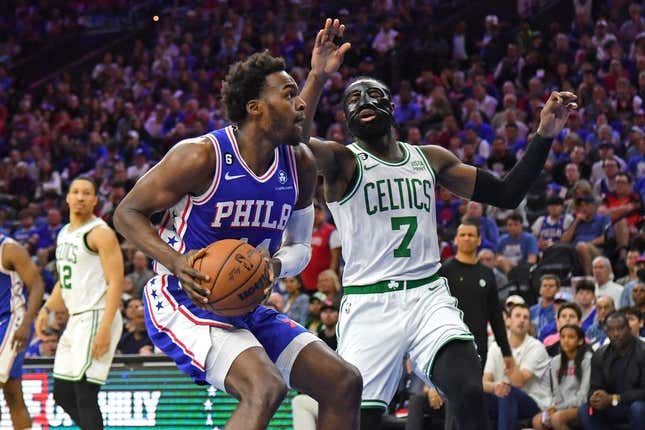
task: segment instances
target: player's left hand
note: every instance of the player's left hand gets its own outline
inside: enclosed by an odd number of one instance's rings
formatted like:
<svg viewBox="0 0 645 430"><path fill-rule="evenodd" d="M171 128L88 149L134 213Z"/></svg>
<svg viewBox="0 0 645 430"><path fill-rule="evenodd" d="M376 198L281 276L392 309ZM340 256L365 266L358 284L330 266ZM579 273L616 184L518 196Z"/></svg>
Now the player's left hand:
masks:
<svg viewBox="0 0 645 430"><path fill-rule="evenodd" d="M342 37L345 30L345 25L341 24L339 20L327 18L324 28L319 31L316 37L312 53L311 64L311 71L325 78L337 71L342 63L344 55L350 48L351 44L346 42L339 46L334 40L337 37Z"/></svg>
<svg viewBox="0 0 645 430"><path fill-rule="evenodd" d="M94 341L92 347L92 357L97 359L103 355L108 351L110 344L110 333L109 328L107 329L100 327L95 336Z"/></svg>
<svg viewBox="0 0 645 430"><path fill-rule="evenodd" d="M265 271L263 275L258 282L259 284L263 285L264 293L264 298L261 304L266 304L268 301L273 289L275 278L274 263L267 250L260 250L261 255L262 254L264 262L266 265Z"/></svg>
<svg viewBox="0 0 645 430"><path fill-rule="evenodd" d="M11 344L16 352L20 352L24 350L28 345L28 341L31 329L29 321L24 320L20 325L15 332L12 339Z"/></svg>
<svg viewBox="0 0 645 430"><path fill-rule="evenodd" d="M537 132L540 136L547 138L552 138L558 135L567 122L570 113L579 107L576 102L577 96L573 93L565 91L561 92L553 91L540 113L540 123Z"/></svg>

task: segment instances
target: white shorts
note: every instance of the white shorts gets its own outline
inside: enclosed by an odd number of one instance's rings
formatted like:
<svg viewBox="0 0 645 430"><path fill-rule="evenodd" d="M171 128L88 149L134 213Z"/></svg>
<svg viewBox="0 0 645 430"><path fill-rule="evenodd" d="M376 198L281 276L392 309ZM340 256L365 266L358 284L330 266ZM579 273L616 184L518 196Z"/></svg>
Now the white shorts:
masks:
<svg viewBox="0 0 645 430"><path fill-rule="evenodd" d="M407 290L407 281L389 282L393 291L372 293L353 293L363 287L356 287L342 298L337 329L339 355L360 370L364 383L361 408L386 408L396 392L403 371L404 357L409 356L414 371L425 383L430 383L433 362L438 351L447 343L456 339L474 341L473 337L462 319L462 313L457 307L457 300L450 295L446 278L433 277L429 283Z"/></svg>
<svg viewBox="0 0 645 430"><path fill-rule="evenodd" d="M99 384L104 384L107 378L110 369L117 345L120 339L123 327L121 313L117 310L111 326L110 334L111 338L109 350L98 359L92 358L91 352L93 343L103 314L103 310L92 310L70 316L69 320L65 329L59 340L54 362L53 374L55 378L70 381L80 381L85 374L87 381Z"/></svg>
<svg viewBox="0 0 645 430"><path fill-rule="evenodd" d="M22 374L22 365L24 361L25 350L18 354L11 342L16 331L21 324L23 317L23 313L17 313L13 312L10 316L0 319L0 384L5 384L9 378L20 378Z"/></svg>

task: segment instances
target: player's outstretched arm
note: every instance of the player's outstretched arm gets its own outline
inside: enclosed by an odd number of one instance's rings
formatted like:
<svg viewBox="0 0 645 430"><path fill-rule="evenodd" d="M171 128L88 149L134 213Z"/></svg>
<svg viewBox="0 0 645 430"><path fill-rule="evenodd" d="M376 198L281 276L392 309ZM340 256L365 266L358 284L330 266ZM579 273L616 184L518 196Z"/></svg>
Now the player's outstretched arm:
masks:
<svg viewBox="0 0 645 430"><path fill-rule="evenodd" d="M331 74L337 71L342 63L345 53L350 49L351 45L347 43L339 45L334 42L335 37L339 38L343 36L345 29L345 25L341 24L338 19L327 18L324 27L317 34L314 44L311 61L311 70L300 95L306 103L305 112L305 121L303 125L303 129L302 142L307 143L311 134L311 130L316 110L322 93L323 87Z"/></svg>
<svg viewBox="0 0 645 430"><path fill-rule="evenodd" d="M28 291L28 299L27 308L21 324L14 334L11 344L17 351L21 351L26 348L30 333L32 323L38 310L42 303L44 291L44 283L35 264L34 264L25 248L20 245L13 243L8 243L4 245L2 261L3 266L18 273L25 285Z"/></svg>
<svg viewBox="0 0 645 430"><path fill-rule="evenodd" d="M502 180L497 178L487 171L462 163L454 154L438 146L430 146L422 148L428 156L433 168L437 173L438 182L454 193L465 198L507 209L512 209L518 206L543 167L549 152L552 140L562 129L566 123L570 112L577 108L576 97L572 92L553 92L540 114L540 122L537 132L527 147L525 154L521 159Z"/></svg>
<svg viewBox="0 0 645 430"><path fill-rule="evenodd" d="M107 352L109 348L111 339L111 328L114 317L119 308L124 276L124 265L122 252L116 235L114 231L108 227L100 226L91 230L87 236L87 242L90 249L95 250L99 256L104 276L108 286L106 296L106 304L92 348L92 357L97 358L101 356Z"/></svg>
<svg viewBox="0 0 645 430"><path fill-rule="evenodd" d="M171 207L186 195L199 195L206 191L212 179L215 156L212 149L212 144L206 139L200 140L186 141L177 145L153 168L144 175L124 198L115 212L114 221L117 230L143 252L171 270L191 299L197 303L207 303L208 292L197 283L202 280L208 280L208 277L193 269L192 262L203 254L203 250L193 251L183 255L178 253L160 238L150 221L151 215Z"/></svg>

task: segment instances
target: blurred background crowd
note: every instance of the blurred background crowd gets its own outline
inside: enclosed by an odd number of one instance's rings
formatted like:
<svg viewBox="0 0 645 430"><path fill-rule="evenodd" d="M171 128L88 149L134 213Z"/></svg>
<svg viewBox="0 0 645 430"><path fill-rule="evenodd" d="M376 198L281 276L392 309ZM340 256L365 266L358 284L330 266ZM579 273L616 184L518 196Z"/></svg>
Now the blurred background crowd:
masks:
<svg viewBox="0 0 645 430"><path fill-rule="evenodd" d="M623 0L506 1L493 6L478 2L427 0L322 1L310 0L171 1L85 0L6 0L0 8L0 231L27 246L51 291L57 277L53 260L56 236L68 216L64 198L70 180L81 173L93 177L99 185L100 202L96 214L110 223L115 208L133 184L177 142L226 125L219 92L229 65L261 49L285 58L290 72L301 86L306 78L314 36L326 16L338 16L348 28L345 38L353 44L341 69L328 82L317 110L314 135L350 144L341 103L343 88L354 76L369 75L381 79L393 89L399 137L413 145L442 145L466 162L502 175L511 169L537 127L540 110L552 89L576 92L580 108L554 142L543 172L517 211L505 211L462 200L443 189L437 191L436 204L443 259L455 255L454 232L464 218L479 224L481 234L480 261L494 270L500 303L524 302L538 307L531 311L532 335L544 341L541 331L547 326L556 334L557 304L574 301L582 310L580 321L594 349L608 342L603 319L614 309L630 309L634 336L643 336L642 316L645 311L645 236L642 201L645 194L645 15L642 5ZM269 303L311 329L334 348L342 263L339 237L323 204L316 206L312 261L301 277L285 279ZM141 290L152 274L147 257L122 240L127 266L122 298L126 329L118 350L125 354L154 354L143 323ZM67 315L55 314L44 338L34 340L30 355L52 357ZM558 275L558 288L542 288L545 273Z"/></svg>

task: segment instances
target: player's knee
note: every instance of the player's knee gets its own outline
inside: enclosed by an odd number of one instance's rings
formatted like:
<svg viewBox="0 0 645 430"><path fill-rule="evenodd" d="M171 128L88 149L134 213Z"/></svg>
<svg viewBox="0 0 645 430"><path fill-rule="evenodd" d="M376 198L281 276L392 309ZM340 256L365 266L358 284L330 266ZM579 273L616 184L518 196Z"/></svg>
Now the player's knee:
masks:
<svg viewBox="0 0 645 430"><path fill-rule="evenodd" d="M285 397L288 391L288 388L280 376L268 373L251 385L250 390L246 390L240 393L241 397L241 401L250 404L254 409L258 408L264 410L277 408Z"/></svg>
<svg viewBox="0 0 645 430"><path fill-rule="evenodd" d="M339 381L340 391L346 395L348 401L360 400L362 394L363 384L362 376L358 368L346 362L342 369Z"/></svg>

